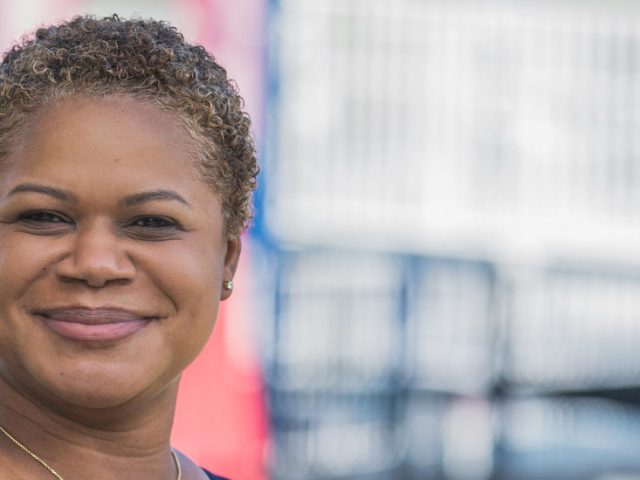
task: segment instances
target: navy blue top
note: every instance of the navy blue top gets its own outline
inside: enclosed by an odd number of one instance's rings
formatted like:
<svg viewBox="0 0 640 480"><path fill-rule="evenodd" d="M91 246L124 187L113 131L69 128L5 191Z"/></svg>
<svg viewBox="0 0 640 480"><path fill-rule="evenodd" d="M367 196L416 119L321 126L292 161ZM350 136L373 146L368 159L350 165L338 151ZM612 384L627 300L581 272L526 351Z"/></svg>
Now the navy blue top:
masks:
<svg viewBox="0 0 640 480"><path fill-rule="evenodd" d="M212 480L229 480L223 477L217 476L213 474L205 469L203 469L207 476Z"/></svg>

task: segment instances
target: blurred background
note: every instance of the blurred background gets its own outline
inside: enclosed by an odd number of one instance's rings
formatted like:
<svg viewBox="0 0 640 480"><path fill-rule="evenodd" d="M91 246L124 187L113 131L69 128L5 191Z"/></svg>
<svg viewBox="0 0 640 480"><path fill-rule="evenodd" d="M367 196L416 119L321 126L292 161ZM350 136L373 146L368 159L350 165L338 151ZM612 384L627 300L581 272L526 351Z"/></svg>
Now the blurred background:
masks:
<svg viewBox="0 0 640 480"><path fill-rule="evenodd" d="M262 166L255 225L246 236L244 256L233 299L225 304L210 346L184 376L173 442L205 466L235 479L316 480L538 480L549 479L640 480L640 125L640 4L632 0L135 0L0 0L0 45L4 51L11 41L40 24L80 13L138 15L169 20L191 40L205 45L237 80L253 119Z"/></svg>

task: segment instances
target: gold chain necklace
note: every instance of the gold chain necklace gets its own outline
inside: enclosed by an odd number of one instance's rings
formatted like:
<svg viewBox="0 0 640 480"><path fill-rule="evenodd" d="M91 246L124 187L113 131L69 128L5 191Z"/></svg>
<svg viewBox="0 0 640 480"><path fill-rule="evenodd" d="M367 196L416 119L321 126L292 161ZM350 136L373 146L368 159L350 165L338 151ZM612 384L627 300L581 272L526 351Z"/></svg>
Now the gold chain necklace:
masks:
<svg viewBox="0 0 640 480"><path fill-rule="evenodd" d="M59 474L49 465L45 461L10 434L7 430L0 426L0 431L15 445L26 453L54 476L58 480L64 480L64 478ZM172 448L171 454L177 470L177 475L176 480L182 480L182 475L181 464L174 450Z"/></svg>

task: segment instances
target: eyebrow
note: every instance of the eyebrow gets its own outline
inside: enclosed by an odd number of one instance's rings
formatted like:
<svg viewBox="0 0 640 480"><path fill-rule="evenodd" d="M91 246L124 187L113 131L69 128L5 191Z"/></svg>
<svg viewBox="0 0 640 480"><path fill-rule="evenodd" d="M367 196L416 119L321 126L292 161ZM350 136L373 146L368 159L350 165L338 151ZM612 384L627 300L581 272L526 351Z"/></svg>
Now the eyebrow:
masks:
<svg viewBox="0 0 640 480"><path fill-rule="evenodd" d="M31 192L45 194L60 200L67 201L71 200L77 202L77 198L74 194L67 190L57 188L39 184L31 183L23 183L25 184L20 184L13 188L5 197L8 197L18 193Z"/></svg>
<svg viewBox="0 0 640 480"><path fill-rule="evenodd" d="M133 206L152 201L168 201L173 200L182 203L192 209L190 204L180 195L176 192L171 190L155 190L153 191L140 192L125 197L117 203L122 206ZM28 192L44 194L63 201L71 201L78 202L77 196L70 191L36 183L24 183L16 186L7 194L7 198L15 194Z"/></svg>
<svg viewBox="0 0 640 480"><path fill-rule="evenodd" d="M176 192L171 190L156 190L154 191L142 192L130 195L121 200L119 204L123 206L133 206L152 201L167 201L174 200L184 204L190 208L192 208L190 204L180 195Z"/></svg>

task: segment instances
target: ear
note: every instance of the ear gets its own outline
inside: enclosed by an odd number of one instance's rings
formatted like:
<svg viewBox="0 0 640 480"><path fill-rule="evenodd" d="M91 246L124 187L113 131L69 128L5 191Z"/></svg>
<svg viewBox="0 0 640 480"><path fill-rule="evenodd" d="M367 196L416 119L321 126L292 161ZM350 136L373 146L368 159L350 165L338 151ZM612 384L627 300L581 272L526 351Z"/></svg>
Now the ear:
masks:
<svg viewBox="0 0 640 480"><path fill-rule="evenodd" d="M224 282L232 280L236 271L241 250L241 241L239 235L229 235L227 239L225 259L224 258L223 276L222 281ZM221 300L226 300L231 296L232 290L223 287L221 291Z"/></svg>

